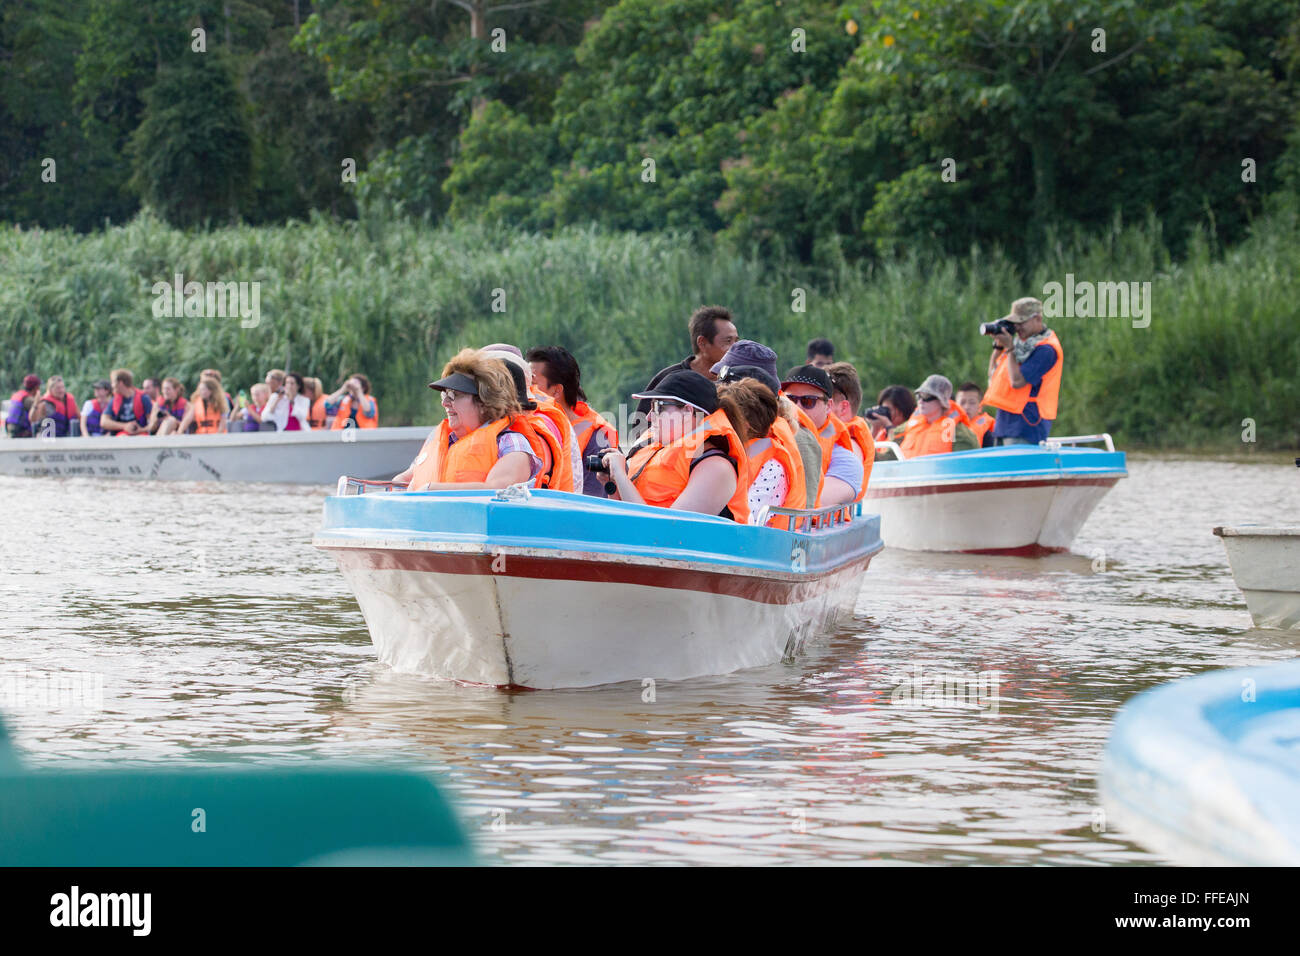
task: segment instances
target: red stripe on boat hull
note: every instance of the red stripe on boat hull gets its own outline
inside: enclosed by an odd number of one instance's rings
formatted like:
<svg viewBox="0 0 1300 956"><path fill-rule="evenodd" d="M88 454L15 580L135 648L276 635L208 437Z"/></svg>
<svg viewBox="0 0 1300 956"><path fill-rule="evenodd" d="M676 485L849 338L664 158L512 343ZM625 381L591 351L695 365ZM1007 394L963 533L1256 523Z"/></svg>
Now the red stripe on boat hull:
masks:
<svg viewBox="0 0 1300 956"><path fill-rule="evenodd" d="M958 553L1006 556L1029 557L1039 557L1067 551L1067 548L1059 547L1049 547L1036 543L1022 546L1010 548L978 549L963 550Z"/></svg>
<svg viewBox="0 0 1300 956"><path fill-rule="evenodd" d="M785 605L802 603L843 585L847 575L859 575L865 571L873 555L805 579L786 581L714 571L611 562L599 562L568 558L550 558L509 554L499 555L330 547L343 567L366 570L398 570L447 574L490 575L582 582L632 584L671 590L687 590L725 595L764 604ZM493 564L499 560L503 565L501 570L493 570Z"/></svg>
<svg viewBox="0 0 1300 956"><path fill-rule="evenodd" d="M1084 485L1111 487L1117 483L1120 476L1100 478L1012 480L942 484L932 484L893 488L869 489L865 500L881 498L1009 489L1019 489L1048 486L1070 487Z"/></svg>

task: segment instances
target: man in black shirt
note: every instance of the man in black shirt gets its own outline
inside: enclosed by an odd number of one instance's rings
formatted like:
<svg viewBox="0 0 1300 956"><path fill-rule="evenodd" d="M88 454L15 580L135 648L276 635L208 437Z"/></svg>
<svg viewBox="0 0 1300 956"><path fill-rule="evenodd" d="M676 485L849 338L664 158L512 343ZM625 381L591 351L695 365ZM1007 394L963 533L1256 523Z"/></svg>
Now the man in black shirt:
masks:
<svg viewBox="0 0 1300 956"><path fill-rule="evenodd" d="M656 388L663 379L672 372L686 370L698 372L711 380L717 380L711 366L719 362L739 337L732 315L727 308L719 306L702 306L693 312L688 324L694 351L693 355L657 372L642 391L648 392ZM651 403L647 398L639 402L629 426L630 442L635 444L648 426L648 419Z"/></svg>

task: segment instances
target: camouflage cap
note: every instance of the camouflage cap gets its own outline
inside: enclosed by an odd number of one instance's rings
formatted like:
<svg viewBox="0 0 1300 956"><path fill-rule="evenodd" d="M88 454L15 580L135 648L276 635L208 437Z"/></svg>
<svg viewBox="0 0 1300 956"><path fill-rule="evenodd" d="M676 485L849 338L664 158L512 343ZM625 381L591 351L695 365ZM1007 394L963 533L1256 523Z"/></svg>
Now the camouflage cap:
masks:
<svg viewBox="0 0 1300 956"><path fill-rule="evenodd" d="M1019 298L1012 304L1010 313L1001 319L1018 325L1028 321L1037 316L1041 316L1043 311L1043 305L1041 301L1032 297Z"/></svg>

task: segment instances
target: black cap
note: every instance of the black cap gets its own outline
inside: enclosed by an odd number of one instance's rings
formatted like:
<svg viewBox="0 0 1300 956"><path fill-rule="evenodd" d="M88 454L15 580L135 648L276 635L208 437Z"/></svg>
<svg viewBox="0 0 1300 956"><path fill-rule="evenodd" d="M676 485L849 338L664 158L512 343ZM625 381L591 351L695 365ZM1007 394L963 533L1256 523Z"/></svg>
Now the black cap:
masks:
<svg viewBox="0 0 1300 956"><path fill-rule="evenodd" d="M669 373L652 390L632 395L633 399L657 399L676 400L709 414L717 410L718 402L715 384L702 374L688 370L680 370Z"/></svg>
<svg viewBox="0 0 1300 956"><path fill-rule="evenodd" d="M450 375L429 384L428 388L439 390L445 390L449 389L478 396L478 386L476 381L470 376L460 372L455 372Z"/></svg>
<svg viewBox="0 0 1300 956"><path fill-rule="evenodd" d="M747 378L753 379L768 387L772 391L774 396L780 391L780 383L774 375L765 369L757 366L745 365L738 366L725 366L718 381L731 382Z"/></svg>
<svg viewBox="0 0 1300 956"><path fill-rule="evenodd" d="M828 399L832 396L833 390L832 380L825 369L810 365L803 365L791 369L781 383L782 387L792 384L803 384L815 387L823 391Z"/></svg>
<svg viewBox="0 0 1300 956"><path fill-rule="evenodd" d="M504 359L496 359L504 366L511 376L516 388L518 401L523 409L529 411L536 409L537 405L531 398L529 394L527 380L521 367L515 363Z"/></svg>

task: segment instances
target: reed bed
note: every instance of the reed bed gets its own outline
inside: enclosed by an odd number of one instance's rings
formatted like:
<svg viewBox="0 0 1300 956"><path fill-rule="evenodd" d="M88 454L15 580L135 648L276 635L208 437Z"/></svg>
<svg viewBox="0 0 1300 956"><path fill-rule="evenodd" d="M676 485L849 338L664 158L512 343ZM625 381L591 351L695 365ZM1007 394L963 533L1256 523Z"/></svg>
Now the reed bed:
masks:
<svg viewBox="0 0 1300 956"><path fill-rule="evenodd" d="M221 367L232 393L278 366L320 376L330 388L353 370L370 375L385 424L432 423L441 416L426 384L458 349L498 341L564 345L578 355L588 393L599 408L613 411L657 369L688 354L686 319L699 303L724 303L736 314L740 332L777 348L784 366L800 364L807 339L826 335L859 368L869 398L886 384L916 385L932 371L982 382L989 348L975 326L1005 313L1010 302L1072 272L1077 280L1152 282L1151 326L1136 329L1127 318L1052 318L1068 355L1057 434L1108 430L1124 445L1272 449L1300 447L1300 274L1300 225L1294 211L1280 210L1259 221L1246 241L1222 251L1209 233L1196 237L1182 261L1171 260L1157 223L1116 224L1103 235L1054 237L1028 275L996 250L975 250L961 259L908 258L873 266L832 260L816 267L767 262L731 249L670 234L613 234L578 228L544 236L478 226L437 227L405 220L338 222L321 217L284 226L180 231L146 214L126 225L83 236L66 231L0 231L0 385L13 390L28 371L63 374L79 400L113 367L126 366L139 377L175 375L192 389L202 367ZM260 282L261 324L245 329L238 318L155 318L151 287L178 273L187 280ZM1255 444L1241 442L1246 419L1254 421ZM804 290L805 312L793 311L795 290Z"/></svg>

